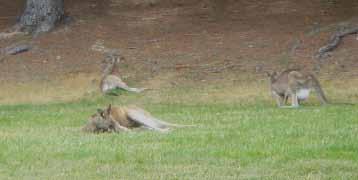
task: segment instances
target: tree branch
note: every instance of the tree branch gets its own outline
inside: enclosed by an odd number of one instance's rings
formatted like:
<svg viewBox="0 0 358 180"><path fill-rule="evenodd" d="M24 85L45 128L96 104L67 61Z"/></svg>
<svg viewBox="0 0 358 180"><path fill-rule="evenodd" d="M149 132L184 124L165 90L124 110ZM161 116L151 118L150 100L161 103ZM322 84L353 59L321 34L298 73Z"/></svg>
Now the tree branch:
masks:
<svg viewBox="0 0 358 180"><path fill-rule="evenodd" d="M358 27L357 27L342 31L339 31L332 35L327 45L324 46L319 49L317 55L318 58L322 58L325 54L326 53L331 51L338 47L339 44L344 36L345 36L358 33Z"/></svg>

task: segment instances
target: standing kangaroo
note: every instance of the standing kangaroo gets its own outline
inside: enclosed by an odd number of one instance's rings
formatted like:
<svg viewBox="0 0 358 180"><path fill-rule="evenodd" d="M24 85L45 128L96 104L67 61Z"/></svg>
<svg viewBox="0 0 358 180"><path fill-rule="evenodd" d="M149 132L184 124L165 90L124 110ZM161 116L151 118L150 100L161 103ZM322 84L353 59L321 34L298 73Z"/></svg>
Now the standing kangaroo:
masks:
<svg viewBox="0 0 358 180"><path fill-rule="evenodd" d="M102 93L108 93L112 90L117 89L123 89L127 91L139 93L146 89L144 88L137 88L129 87L125 82L124 83L120 77L119 68L120 57L118 54L114 53L108 53L106 56L105 60L106 66L104 69L101 81L100 82L100 88Z"/></svg>
<svg viewBox="0 0 358 180"><path fill-rule="evenodd" d="M290 107L299 107L300 101L307 99L311 90L315 91L322 105L323 104L328 104L327 99L319 83L319 82L313 74L301 72L300 70L296 69L289 69L284 71L279 74L277 72L267 73L270 79L270 83L271 91L273 96L276 100L279 107L283 107L287 100L290 95L292 103Z"/></svg>

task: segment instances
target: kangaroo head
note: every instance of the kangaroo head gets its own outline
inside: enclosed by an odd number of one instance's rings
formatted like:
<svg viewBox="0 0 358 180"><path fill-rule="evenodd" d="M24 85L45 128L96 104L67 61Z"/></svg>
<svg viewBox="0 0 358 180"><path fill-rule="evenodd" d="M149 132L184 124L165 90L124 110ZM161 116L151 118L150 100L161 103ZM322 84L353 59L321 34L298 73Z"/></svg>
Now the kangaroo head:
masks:
<svg viewBox="0 0 358 180"><path fill-rule="evenodd" d="M104 70L103 74L107 75L108 74L115 72L119 72L119 65L120 61L124 59L123 55L122 57L118 52L109 52L105 54L105 57L103 61L102 62L104 66Z"/></svg>
<svg viewBox="0 0 358 180"><path fill-rule="evenodd" d="M114 126L113 121L111 117L111 105L108 105L110 106L106 109L98 109L96 113L91 116L88 121L88 122L83 129L84 131L91 132L106 132L110 131L114 129Z"/></svg>
<svg viewBox="0 0 358 180"><path fill-rule="evenodd" d="M267 77L269 77L270 81L273 82L277 79L278 75L279 74L275 71L271 72L266 72Z"/></svg>

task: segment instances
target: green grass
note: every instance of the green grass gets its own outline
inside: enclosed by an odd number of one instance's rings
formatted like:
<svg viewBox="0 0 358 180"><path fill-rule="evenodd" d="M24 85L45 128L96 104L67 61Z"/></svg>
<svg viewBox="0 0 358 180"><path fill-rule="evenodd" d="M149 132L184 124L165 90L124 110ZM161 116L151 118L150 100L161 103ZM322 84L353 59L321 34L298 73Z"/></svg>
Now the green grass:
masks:
<svg viewBox="0 0 358 180"><path fill-rule="evenodd" d="M202 92L202 90L186 92L180 90L161 92L162 99L153 99L144 95L123 94L118 97L95 98L66 103L54 103L39 105L24 105L0 106L0 179L358 179L358 113L357 106L337 105L319 106L313 103L298 109L280 109L275 107L271 101L258 97L253 101L242 102L211 101L195 100ZM120 104L127 104L135 102L162 119L172 122L184 124L197 124L198 128L188 128L176 129L168 133L146 131L112 134L89 134L81 132L81 127L86 123L87 119L96 109L109 103ZM194 97L192 102L185 101L190 94Z"/></svg>

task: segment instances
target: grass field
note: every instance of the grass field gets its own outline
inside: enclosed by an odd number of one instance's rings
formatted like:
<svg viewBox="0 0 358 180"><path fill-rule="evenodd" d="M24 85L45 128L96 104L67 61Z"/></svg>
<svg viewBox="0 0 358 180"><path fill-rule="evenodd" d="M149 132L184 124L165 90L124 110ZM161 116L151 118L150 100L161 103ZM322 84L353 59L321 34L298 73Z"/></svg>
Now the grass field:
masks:
<svg viewBox="0 0 358 180"><path fill-rule="evenodd" d="M266 97L268 93L260 93L256 96L250 95L261 91L260 87L245 88L226 90L213 87L206 89L170 89L166 91L150 92L138 95L125 93L118 97L86 97L81 100L60 103L52 102L39 105L25 104L0 106L0 179L316 179L358 179L358 105L336 105L320 106L313 100L300 109L277 109L270 98ZM166 134L150 131L144 131L113 134L87 134L80 131L87 119L98 107L103 107L109 103L118 104L130 104L135 102L163 120L183 124L197 124L198 128L188 128L176 129ZM346 96L357 96L357 92L349 91ZM233 96L239 90L242 96Z"/></svg>

